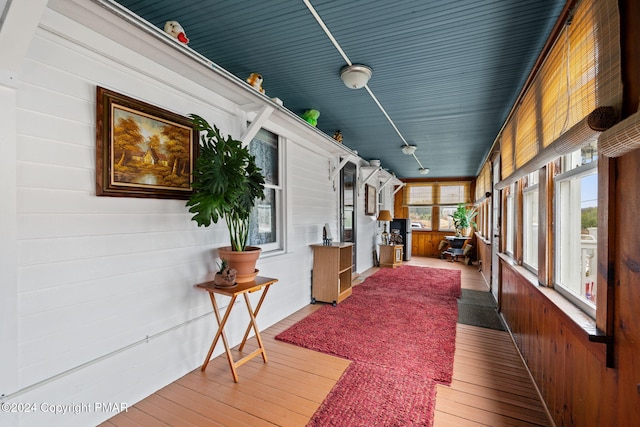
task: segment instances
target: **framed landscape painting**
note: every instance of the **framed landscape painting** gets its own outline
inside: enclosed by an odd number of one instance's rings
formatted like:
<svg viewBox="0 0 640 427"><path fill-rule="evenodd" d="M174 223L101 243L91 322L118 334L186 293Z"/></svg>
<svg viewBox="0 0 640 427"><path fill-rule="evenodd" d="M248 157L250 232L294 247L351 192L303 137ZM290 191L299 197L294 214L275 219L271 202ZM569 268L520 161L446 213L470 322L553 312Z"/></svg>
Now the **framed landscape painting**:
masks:
<svg viewBox="0 0 640 427"><path fill-rule="evenodd" d="M198 149L198 132L193 130L191 120L186 117L106 89L98 86L96 102L96 195L101 196L139 197L187 199L192 192L192 172Z"/></svg>

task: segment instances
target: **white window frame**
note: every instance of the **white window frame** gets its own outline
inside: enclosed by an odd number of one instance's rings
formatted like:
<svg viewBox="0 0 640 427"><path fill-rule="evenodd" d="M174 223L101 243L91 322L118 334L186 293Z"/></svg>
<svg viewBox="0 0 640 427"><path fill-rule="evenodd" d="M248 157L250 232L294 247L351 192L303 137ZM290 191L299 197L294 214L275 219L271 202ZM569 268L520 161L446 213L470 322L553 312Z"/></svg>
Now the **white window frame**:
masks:
<svg viewBox="0 0 640 427"><path fill-rule="evenodd" d="M589 175L597 174L597 160L594 161L574 168L566 172L561 173L555 176L554 181L555 193L554 206L555 226L554 230L555 238L554 264L555 268L554 281L554 286L557 291L579 308L593 318L596 318L596 305L589 302L578 295L567 285L562 283L561 270L562 266L573 265L580 264L581 253L579 248L574 248L576 252L570 252L573 257L571 261L563 260L563 239L567 239L566 230L560 228L563 222L562 214L564 215L563 207L571 201L561 197L560 187L563 183L578 180ZM572 243L577 243L575 237Z"/></svg>
<svg viewBox="0 0 640 427"><path fill-rule="evenodd" d="M538 273L538 233L540 220L539 209L539 197L538 170L528 175L528 184L526 188L523 188L523 231L523 266L533 272ZM532 211L535 210L535 215Z"/></svg>
<svg viewBox="0 0 640 427"><path fill-rule="evenodd" d="M508 188L509 190L505 202L505 253L513 258L515 253L515 233L516 211L517 206L516 205L515 184L511 184Z"/></svg>
<svg viewBox="0 0 640 427"><path fill-rule="evenodd" d="M284 197L284 162L285 158L284 147L287 145L283 143L285 138L266 128L260 129L266 131L276 136L277 140L278 164L277 179L278 185L265 183L265 192L272 190L275 192L275 207L276 211L275 238L274 242L262 244L256 244L251 242L251 237L250 235L248 245L260 247L264 253L280 251L284 250L284 228L285 224L284 219L285 208ZM261 201L259 199L256 205L259 205ZM252 216L252 221L254 220Z"/></svg>
<svg viewBox="0 0 640 427"><path fill-rule="evenodd" d="M411 209L430 209L431 213L431 220L430 218L431 227L427 228L428 227L413 228L419 230L432 231L433 229L433 213L434 207L432 206L428 206L412 205L408 207L409 217L412 221L412 224L418 223L422 224L418 220L414 220L411 216Z"/></svg>
<svg viewBox="0 0 640 427"><path fill-rule="evenodd" d="M453 218L450 215L442 213L444 209L449 209L453 212L457 209L457 205L444 205L438 206L439 212L439 231L455 231L455 226L453 222ZM446 228L440 227L440 223L442 223L442 218L447 218L448 224Z"/></svg>

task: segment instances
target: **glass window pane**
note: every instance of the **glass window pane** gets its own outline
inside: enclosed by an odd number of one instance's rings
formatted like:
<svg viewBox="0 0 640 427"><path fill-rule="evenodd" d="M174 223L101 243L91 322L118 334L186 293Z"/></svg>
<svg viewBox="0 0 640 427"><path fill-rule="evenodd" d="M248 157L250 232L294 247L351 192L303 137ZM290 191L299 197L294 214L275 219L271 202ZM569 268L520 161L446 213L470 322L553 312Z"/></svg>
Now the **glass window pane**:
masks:
<svg viewBox="0 0 640 427"><path fill-rule="evenodd" d="M506 253L512 255L514 254L515 228L515 212L514 189L513 183L509 188L509 192L506 198Z"/></svg>
<svg viewBox="0 0 640 427"><path fill-rule="evenodd" d="M439 230L448 231L454 231L455 229L452 219L452 216L456 210L458 206L440 206Z"/></svg>
<svg viewBox="0 0 640 427"><path fill-rule="evenodd" d="M557 285L570 293L594 310L597 291L597 174L593 173L565 180L559 182L557 187L558 225L557 235L559 248L556 261L557 275Z"/></svg>
<svg viewBox="0 0 640 427"><path fill-rule="evenodd" d="M249 223L248 238L248 245L259 245L265 251L282 249L283 243L282 222L283 200L282 195L283 191L279 184L280 173L279 168L279 136L262 128L249 144L249 152L255 156L257 165L261 168L265 178L265 198L258 201L252 210Z"/></svg>
<svg viewBox="0 0 640 427"><path fill-rule="evenodd" d="M561 172L566 172L580 167L591 163L597 161L598 157L597 152L597 140L577 150L562 157L562 168Z"/></svg>
<svg viewBox="0 0 640 427"><path fill-rule="evenodd" d="M265 189L265 199L259 201L254 207L251 214L252 221L250 221L249 232L249 241L253 245L258 245L276 242L276 191L273 189Z"/></svg>
<svg viewBox="0 0 640 427"><path fill-rule="evenodd" d="M523 231L523 262L532 269L537 270L538 266L538 231L539 227L538 208L538 191L537 188L534 190L530 190L523 193L523 220L524 224Z"/></svg>
<svg viewBox="0 0 640 427"><path fill-rule="evenodd" d="M592 162L598 159L597 140L595 140L587 146L581 148L580 152L581 164L584 165Z"/></svg>
<svg viewBox="0 0 640 427"><path fill-rule="evenodd" d="M412 228L419 229L432 230L432 207L422 207L410 206L409 209L409 217L411 221Z"/></svg>
<svg viewBox="0 0 640 427"><path fill-rule="evenodd" d="M256 157L256 163L262 170L267 185L279 185L278 178L278 138L276 134L261 129L253 139L249 147L250 153Z"/></svg>

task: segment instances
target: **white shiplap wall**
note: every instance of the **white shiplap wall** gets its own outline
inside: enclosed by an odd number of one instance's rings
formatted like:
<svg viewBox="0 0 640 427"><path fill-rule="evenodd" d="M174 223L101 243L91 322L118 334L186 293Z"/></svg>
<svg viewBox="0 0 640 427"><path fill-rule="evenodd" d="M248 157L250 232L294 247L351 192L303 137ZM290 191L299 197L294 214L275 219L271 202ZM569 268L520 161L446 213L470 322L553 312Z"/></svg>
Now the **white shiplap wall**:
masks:
<svg viewBox="0 0 640 427"><path fill-rule="evenodd" d="M19 367L17 388L0 389L10 401L68 405L98 402L133 403L199 366L211 340L214 322L207 295L192 286L215 268L214 248L228 243L223 223L206 229L195 227L181 200L95 197L95 89L99 85L184 115L195 112L215 122L226 134L241 135L246 117L234 102L212 89L221 83L213 76L198 81L159 64L52 9L47 9L22 65L15 98L16 193L15 212L17 235L13 243L1 239L2 251L16 249L16 283ZM323 147L322 137L280 111L276 111L265 127L285 136L286 249L275 255L264 254L257 265L263 275L278 277L281 281L271 289L258 319L263 329L309 303L312 254L309 245L320 241L325 222L337 228L338 195L328 174L336 155ZM42 411L19 415L21 426L93 425L114 414L91 411L63 415ZM239 342L248 318L239 307L226 331L232 344ZM359 236L373 242L375 223L364 216L359 223ZM369 255L358 266L360 272L371 266ZM0 417L0 425L16 420ZM65 0L53 3L71 8ZM361 249L361 253L370 254L371 247ZM96 18L95 27L105 24Z"/></svg>

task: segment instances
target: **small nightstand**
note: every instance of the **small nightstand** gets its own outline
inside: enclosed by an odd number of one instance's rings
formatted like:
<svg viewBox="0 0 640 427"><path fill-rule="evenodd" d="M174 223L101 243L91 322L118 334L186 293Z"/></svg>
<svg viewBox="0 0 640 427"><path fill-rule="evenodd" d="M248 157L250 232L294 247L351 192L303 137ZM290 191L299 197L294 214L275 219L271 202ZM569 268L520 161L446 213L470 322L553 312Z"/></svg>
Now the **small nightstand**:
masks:
<svg viewBox="0 0 640 427"><path fill-rule="evenodd" d="M379 245L380 249L380 267L385 267L394 268L398 267L402 265L403 255L403 245Z"/></svg>
<svg viewBox="0 0 640 427"><path fill-rule="evenodd" d="M351 295L352 291L352 282L353 260L352 255L353 243L345 242L339 242L328 245L311 245L314 251L312 285L312 303L319 301L331 303L335 306Z"/></svg>

